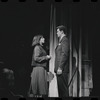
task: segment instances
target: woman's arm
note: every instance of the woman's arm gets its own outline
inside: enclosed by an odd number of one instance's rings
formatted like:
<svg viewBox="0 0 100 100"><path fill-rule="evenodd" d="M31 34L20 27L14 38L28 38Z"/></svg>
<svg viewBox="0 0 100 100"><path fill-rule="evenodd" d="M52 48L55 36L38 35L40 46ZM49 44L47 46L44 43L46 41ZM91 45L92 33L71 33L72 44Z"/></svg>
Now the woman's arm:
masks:
<svg viewBox="0 0 100 100"><path fill-rule="evenodd" d="M42 51L41 51L39 46L36 46L34 49L34 59L36 62L40 62L48 60L48 57L46 56L40 56L40 55Z"/></svg>

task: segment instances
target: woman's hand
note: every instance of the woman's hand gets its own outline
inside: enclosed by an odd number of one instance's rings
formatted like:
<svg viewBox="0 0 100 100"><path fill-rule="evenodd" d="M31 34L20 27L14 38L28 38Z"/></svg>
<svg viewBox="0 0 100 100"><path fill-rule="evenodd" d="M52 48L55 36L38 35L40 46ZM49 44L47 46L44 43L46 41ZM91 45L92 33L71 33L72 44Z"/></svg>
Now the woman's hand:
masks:
<svg viewBox="0 0 100 100"><path fill-rule="evenodd" d="M48 57L46 58L51 59L51 56L49 55L46 56Z"/></svg>

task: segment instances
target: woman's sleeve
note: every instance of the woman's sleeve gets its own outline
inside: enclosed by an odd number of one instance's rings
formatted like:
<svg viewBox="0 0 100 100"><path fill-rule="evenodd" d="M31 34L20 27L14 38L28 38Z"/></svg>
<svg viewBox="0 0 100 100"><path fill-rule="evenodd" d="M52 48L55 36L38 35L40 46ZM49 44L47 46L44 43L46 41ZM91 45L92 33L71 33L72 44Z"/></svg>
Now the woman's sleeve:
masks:
<svg viewBox="0 0 100 100"><path fill-rule="evenodd" d="M36 62L40 62L48 60L47 56L40 56L41 51L39 46L36 46L34 49L34 59Z"/></svg>

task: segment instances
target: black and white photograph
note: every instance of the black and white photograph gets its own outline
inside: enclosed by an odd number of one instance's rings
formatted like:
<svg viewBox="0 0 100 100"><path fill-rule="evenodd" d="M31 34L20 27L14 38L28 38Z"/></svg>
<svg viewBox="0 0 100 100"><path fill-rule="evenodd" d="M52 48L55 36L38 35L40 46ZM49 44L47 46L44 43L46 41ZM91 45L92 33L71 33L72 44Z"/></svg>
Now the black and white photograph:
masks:
<svg viewBox="0 0 100 100"><path fill-rule="evenodd" d="M100 84L100 65L99 67L100 61L100 51L99 47L100 39L100 1L98 0L39 0L1 0L0 3L0 98L8 97L23 98L70 98L68 99L76 97L82 98L86 97L93 98L99 98Z"/></svg>

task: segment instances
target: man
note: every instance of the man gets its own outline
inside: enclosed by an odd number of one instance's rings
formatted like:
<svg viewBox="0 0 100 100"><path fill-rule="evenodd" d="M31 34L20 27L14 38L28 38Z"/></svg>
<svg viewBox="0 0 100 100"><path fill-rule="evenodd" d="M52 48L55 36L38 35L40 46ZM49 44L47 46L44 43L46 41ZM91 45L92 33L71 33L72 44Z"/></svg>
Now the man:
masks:
<svg viewBox="0 0 100 100"><path fill-rule="evenodd" d="M66 31L66 30L65 26L61 25L62 26L58 26L57 29L57 35L59 39L59 43L56 48L55 51L55 67L54 71L55 71L57 77L58 89L59 97L68 97L68 93L69 95L68 90L68 78L69 64L69 45L67 36Z"/></svg>

